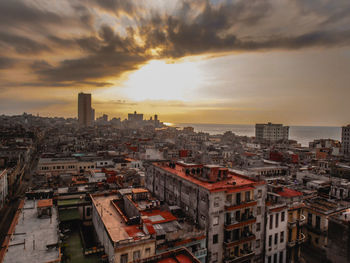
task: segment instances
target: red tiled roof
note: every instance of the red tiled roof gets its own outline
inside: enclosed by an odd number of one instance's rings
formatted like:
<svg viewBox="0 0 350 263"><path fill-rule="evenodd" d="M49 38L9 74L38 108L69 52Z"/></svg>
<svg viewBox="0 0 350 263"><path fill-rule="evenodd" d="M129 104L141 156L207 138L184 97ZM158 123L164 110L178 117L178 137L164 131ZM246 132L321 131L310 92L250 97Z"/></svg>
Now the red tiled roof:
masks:
<svg viewBox="0 0 350 263"><path fill-rule="evenodd" d="M185 263L191 263L193 262L190 258L183 254L179 254L181 255L177 255L176 258L178 261L178 262Z"/></svg>
<svg viewBox="0 0 350 263"><path fill-rule="evenodd" d="M137 225L132 225L134 226L127 226L124 228L127 233L130 237L136 238L139 237L139 234L144 234L142 230L141 231Z"/></svg>
<svg viewBox="0 0 350 263"><path fill-rule="evenodd" d="M156 166L162 169L178 176L184 179L202 187L205 188L211 192L230 191L228 190L239 188L243 186L249 186L253 187L253 185L257 183L253 181L243 177L235 175L233 172L230 172L229 177L228 179L221 181L213 183L202 181L196 178L191 175L186 175L182 170L183 166L176 164L175 168L172 168L168 166L163 166L157 163L152 163Z"/></svg>
<svg viewBox="0 0 350 263"><path fill-rule="evenodd" d="M146 227L150 235L152 235L156 233L156 232L152 224L150 223L146 223Z"/></svg>
<svg viewBox="0 0 350 263"><path fill-rule="evenodd" d="M277 194L284 197L291 197L302 196L302 193L298 191L295 191L295 190L284 187L282 191L276 192L276 194Z"/></svg>

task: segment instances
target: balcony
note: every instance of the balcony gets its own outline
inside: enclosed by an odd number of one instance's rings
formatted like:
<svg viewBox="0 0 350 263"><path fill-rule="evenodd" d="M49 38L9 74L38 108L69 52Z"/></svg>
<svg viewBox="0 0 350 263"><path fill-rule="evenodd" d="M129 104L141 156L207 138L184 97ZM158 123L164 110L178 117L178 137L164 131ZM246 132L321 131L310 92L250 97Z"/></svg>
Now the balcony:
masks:
<svg viewBox="0 0 350 263"><path fill-rule="evenodd" d="M305 242L306 238L306 236L302 233L300 233L300 236L298 240L297 239L298 244L300 244L304 242Z"/></svg>
<svg viewBox="0 0 350 263"><path fill-rule="evenodd" d="M229 210L234 210L247 207L255 206L257 205L257 201L251 199L243 202L244 201L237 202L234 204L233 204L230 202L226 201L225 204L225 209L231 211Z"/></svg>
<svg viewBox="0 0 350 263"><path fill-rule="evenodd" d="M296 227L296 225L297 221L293 219L295 221L288 221L288 228L292 228Z"/></svg>
<svg viewBox="0 0 350 263"><path fill-rule="evenodd" d="M296 245L296 241L294 240L290 241L287 243L288 248L289 247L294 247Z"/></svg>
<svg viewBox="0 0 350 263"><path fill-rule="evenodd" d="M250 232L246 232L248 233L243 233L239 238L234 240L232 239L228 239L224 240L224 243L225 247L231 247L247 242L254 240L256 238L254 234Z"/></svg>
<svg viewBox="0 0 350 263"><path fill-rule="evenodd" d="M249 259L255 255L255 253L254 252L250 250L243 251L240 256L235 256L228 258L224 259L224 263L236 263L243 262Z"/></svg>
<svg viewBox="0 0 350 263"><path fill-rule="evenodd" d="M300 225L304 225L306 222L306 216L304 215L300 215L299 224Z"/></svg>
<svg viewBox="0 0 350 263"><path fill-rule="evenodd" d="M207 256L207 249L205 248L198 250L194 252L193 251L193 255L197 258L199 258Z"/></svg>
<svg viewBox="0 0 350 263"><path fill-rule="evenodd" d="M327 230L323 230L319 228L317 228L309 224L305 224L307 230L310 232L320 235L327 236Z"/></svg>
<svg viewBox="0 0 350 263"><path fill-rule="evenodd" d="M253 215L252 214L248 215L243 214L240 218L231 218L231 220L225 222L225 229L229 230L232 229L246 225L255 223L256 221L256 217Z"/></svg>

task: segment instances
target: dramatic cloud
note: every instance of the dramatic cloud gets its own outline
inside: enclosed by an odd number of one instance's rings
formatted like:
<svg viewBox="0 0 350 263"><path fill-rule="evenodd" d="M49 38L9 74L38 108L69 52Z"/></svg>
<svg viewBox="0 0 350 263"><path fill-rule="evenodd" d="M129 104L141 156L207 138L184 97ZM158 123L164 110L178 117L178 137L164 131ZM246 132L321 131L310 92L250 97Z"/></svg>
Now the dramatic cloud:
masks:
<svg viewBox="0 0 350 263"><path fill-rule="evenodd" d="M173 61L199 55L203 58L225 56L232 54L272 52L287 52L298 50L346 48L350 46L350 0L326 0L322 1L312 0L234 0L166 0L162 1L154 0L145 1L133 0L67 0L55 1L33 0L2 0L0 4L0 87L9 89L60 88L78 90L116 86L131 73L152 60L164 60ZM229 94L232 86L222 89Z"/></svg>
<svg viewBox="0 0 350 263"><path fill-rule="evenodd" d="M350 5L348 1L323 1L322 5L315 1L284 0L278 6L276 1L269 0L237 1L184 1L178 2L166 1L161 5L155 1L150 2L110 0L62 1L58 4L50 5L42 1L14 1L0 1L0 52L6 54L12 51L13 56L28 55L35 55L35 61L28 68L32 73L32 79L23 83L36 83L48 86L88 85L95 82L99 86L109 85L103 79L107 77L116 79L125 73L136 69L151 59L181 58L187 56L208 54L212 55L230 52L240 52L281 49L297 49L309 47L349 46L350 38L350 30L348 12ZM294 28L283 31L278 29L304 19L308 19L308 25L305 30L300 30L300 23L296 23ZM289 8L293 16L289 17L288 23L281 20L279 13L282 8ZM41 53L45 53L41 57L47 64L38 65L37 60Z"/></svg>

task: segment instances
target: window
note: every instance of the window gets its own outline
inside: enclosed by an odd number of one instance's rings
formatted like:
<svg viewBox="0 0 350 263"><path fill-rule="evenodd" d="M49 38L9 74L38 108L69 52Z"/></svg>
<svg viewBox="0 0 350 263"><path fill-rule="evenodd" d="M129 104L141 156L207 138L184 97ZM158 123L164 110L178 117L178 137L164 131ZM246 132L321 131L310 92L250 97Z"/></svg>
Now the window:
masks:
<svg viewBox="0 0 350 263"><path fill-rule="evenodd" d="M245 192L245 201L248 202L250 201L250 192L248 191L249 192Z"/></svg>
<svg viewBox="0 0 350 263"><path fill-rule="evenodd" d="M214 216L213 219L213 224L214 226L219 224L219 216Z"/></svg>
<svg viewBox="0 0 350 263"><path fill-rule="evenodd" d="M227 200L230 204L232 201L232 194L230 194L226 196L226 202Z"/></svg>
<svg viewBox="0 0 350 263"><path fill-rule="evenodd" d="M274 242L275 245L279 244L278 243L278 233L275 233Z"/></svg>
<svg viewBox="0 0 350 263"><path fill-rule="evenodd" d="M315 238L315 243L318 244L319 244L319 238Z"/></svg>
<svg viewBox="0 0 350 263"><path fill-rule="evenodd" d="M140 259L140 251L138 250L139 251L134 251L133 254L133 260L136 260Z"/></svg>
<svg viewBox="0 0 350 263"><path fill-rule="evenodd" d="M277 263L277 253L275 253L274 256L274 263Z"/></svg>
<svg viewBox="0 0 350 263"><path fill-rule="evenodd" d="M279 220L279 213L277 213L275 219L275 227L278 228Z"/></svg>
<svg viewBox="0 0 350 263"><path fill-rule="evenodd" d="M219 207L219 203L220 199L219 197L215 197L214 202L214 207Z"/></svg>
<svg viewBox="0 0 350 263"><path fill-rule="evenodd" d="M268 244L269 242L269 247L273 246L272 245L272 235L269 235L269 240Z"/></svg>
<svg viewBox="0 0 350 263"><path fill-rule="evenodd" d="M256 226L256 231L260 231L261 229L261 223L257 223Z"/></svg>
<svg viewBox="0 0 350 263"><path fill-rule="evenodd" d="M284 222L285 218L285 212L282 212L281 215L281 222Z"/></svg>
<svg viewBox="0 0 350 263"><path fill-rule="evenodd" d="M145 253L147 254L145 255L150 255L151 251L151 249L150 248L146 248Z"/></svg>
<svg viewBox="0 0 350 263"><path fill-rule="evenodd" d="M128 263L128 254L122 254L120 257L120 262L123 263Z"/></svg>
<svg viewBox="0 0 350 263"><path fill-rule="evenodd" d="M257 197L260 198L262 197L262 190L258 190L258 194Z"/></svg>
<svg viewBox="0 0 350 263"><path fill-rule="evenodd" d="M273 215L270 215L269 229L272 229L273 227Z"/></svg>
<svg viewBox="0 0 350 263"><path fill-rule="evenodd" d="M311 226L312 224L312 214L310 213L308 213L307 224Z"/></svg>
<svg viewBox="0 0 350 263"><path fill-rule="evenodd" d="M213 253L212 256L212 260L213 262L217 262L218 260L218 253L216 252L217 253Z"/></svg>
<svg viewBox="0 0 350 263"><path fill-rule="evenodd" d="M259 239L257 240L256 241L256 248L260 248L260 239Z"/></svg>
<svg viewBox="0 0 350 263"><path fill-rule="evenodd" d="M268 256L268 263L271 263L271 258L272 260L271 256Z"/></svg>
<svg viewBox="0 0 350 263"><path fill-rule="evenodd" d="M236 196L236 203L237 205L241 204L241 193L237 193Z"/></svg>
<svg viewBox="0 0 350 263"><path fill-rule="evenodd" d="M283 243L284 241L284 232L283 230L280 234L280 243Z"/></svg>
<svg viewBox="0 0 350 263"><path fill-rule="evenodd" d="M261 215L261 207L259 205L257 208L257 215Z"/></svg>
<svg viewBox="0 0 350 263"><path fill-rule="evenodd" d="M316 216L316 229L320 230L320 216Z"/></svg>
<svg viewBox="0 0 350 263"><path fill-rule="evenodd" d="M279 255L279 263L283 263L283 251L281 251Z"/></svg>
<svg viewBox="0 0 350 263"><path fill-rule="evenodd" d="M91 207L87 207L86 211L86 215L88 218L91 214Z"/></svg>
<svg viewBox="0 0 350 263"><path fill-rule="evenodd" d="M217 244L218 242L218 234L214 234L216 235L213 235L213 244Z"/></svg>

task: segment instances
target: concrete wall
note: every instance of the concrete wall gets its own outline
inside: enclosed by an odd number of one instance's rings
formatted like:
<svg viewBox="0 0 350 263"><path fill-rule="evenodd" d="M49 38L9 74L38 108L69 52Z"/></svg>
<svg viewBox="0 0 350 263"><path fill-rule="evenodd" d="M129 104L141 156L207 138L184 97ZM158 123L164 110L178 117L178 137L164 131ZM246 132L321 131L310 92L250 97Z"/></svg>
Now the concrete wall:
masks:
<svg viewBox="0 0 350 263"><path fill-rule="evenodd" d="M287 221L288 223L288 212L286 207L286 209L275 212L267 212L266 225L266 237L265 242L266 246L265 249L266 253L265 258L265 262L269 262L267 258L271 257L271 263L278 263L281 262L280 259L281 253L283 253L283 257L282 262L285 263L286 261L286 248L288 236ZM285 214L284 221L281 220L281 215L283 211ZM270 235L272 238L272 242L271 247L269 244ZM272 227L270 230L270 223L271 217L272 215ZM283 232L283 242L281 242L281 232ZM276 220L278 214L278 225L276 228ZM277 244L275 244L275 236L277 233ZM278 260L275 262L274 259Z"/></svg>

